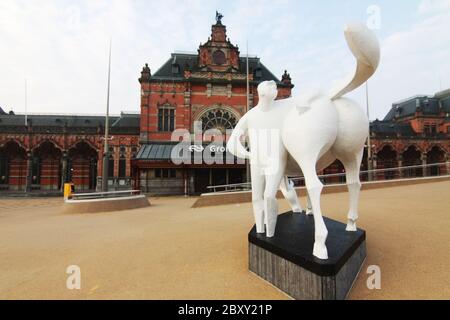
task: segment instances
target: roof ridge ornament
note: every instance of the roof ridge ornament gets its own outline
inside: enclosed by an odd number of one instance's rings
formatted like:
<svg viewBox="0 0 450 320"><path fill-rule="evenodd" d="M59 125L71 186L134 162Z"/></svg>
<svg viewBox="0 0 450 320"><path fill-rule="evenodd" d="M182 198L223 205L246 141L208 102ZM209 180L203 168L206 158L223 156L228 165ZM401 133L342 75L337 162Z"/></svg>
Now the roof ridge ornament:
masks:
<svg viewBox="0 0 450 320"><path fill-rule="evenodd" d="M221 21L224 16L216 10L216 15L215 20L216 18L216 24L221 25L222 23L222 21Z"/></svg>

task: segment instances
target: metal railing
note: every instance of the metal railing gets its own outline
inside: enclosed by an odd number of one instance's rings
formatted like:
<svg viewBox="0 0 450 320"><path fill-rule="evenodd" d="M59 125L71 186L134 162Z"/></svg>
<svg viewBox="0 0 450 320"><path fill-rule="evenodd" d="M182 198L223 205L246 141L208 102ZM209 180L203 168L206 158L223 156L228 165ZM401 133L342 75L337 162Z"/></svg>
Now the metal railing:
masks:
<svg viewBox="0 0 450 320"><path fill-rule="evenodd" d="M407 166L368 170L360 171L360 180L363 182L370 182L391 180L398 179L406 179L450 175L450 162L444 162L442 163ZM251 182L244 182L246 183L228 184L224 185L208 186L208 193L222 192L230 192L247 191L251 190ZM323 174L318 176L321 181L324 185L337 184L345 184L346 175L344 171L343 173ZM296 176L294 177L289 177L296 187L305 185L304 176Z"/></svg>
<svg viewBox="0 0 450 320"><path fill-rule="evenodd" d="M102 192L88 193L84 193L72 194L70 200L84 200L101 199L127 197L141 195L141 191L139 190L126 190L124 191L114 191Z"/></svg>

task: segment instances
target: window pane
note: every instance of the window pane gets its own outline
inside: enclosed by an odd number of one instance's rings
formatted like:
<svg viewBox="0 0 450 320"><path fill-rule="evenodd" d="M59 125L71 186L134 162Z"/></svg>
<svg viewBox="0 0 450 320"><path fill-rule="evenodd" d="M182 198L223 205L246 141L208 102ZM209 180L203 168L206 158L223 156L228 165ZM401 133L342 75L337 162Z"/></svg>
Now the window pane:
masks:
<svg viewBox="0 0 450 320"><path fill-rule="evenodd" d="M170 110L170 126L169 130L172 131L174 131L174 114L175 110L171 109L173 110Z"/></svg>
<svg viewBox="0 0 450 320"><path fill-rule="evenodd" d="M123 158L119 160L119 171L118 175L121 179L122 178L126 177L126 159L123 159Z"/></svg>
<svg viewBox="0 0 450 320"><path fill-rule="evenodd" d="M164 124L163 129L164 131L168 131L169 129L169 111L168 109L164 109Z"/></svg>
<svg viewBox="0 0 450 320"><path fill-rule="evenodd" d="M155 169L155 177L157 178L161 178L161 169Z"/></svg>
<svg viewBox="0 0 450 320"><path fill-rule="evenodd" d="M168 178L169 173L168 169L163 169L163 178Z"/></svg>
<svg viewBox="0 0 450 320"><path fill-rule="evenodd" d="M164 110L160 109L158 111L158 131L162 131L163 129L163 111Z"/></svg>
<svg viewBox="0 0 450 320"><path fill-rule="evenodd" d="M109 178L113 178L114 176L114 159L109 159L108 164L108 176Z"/></svg>

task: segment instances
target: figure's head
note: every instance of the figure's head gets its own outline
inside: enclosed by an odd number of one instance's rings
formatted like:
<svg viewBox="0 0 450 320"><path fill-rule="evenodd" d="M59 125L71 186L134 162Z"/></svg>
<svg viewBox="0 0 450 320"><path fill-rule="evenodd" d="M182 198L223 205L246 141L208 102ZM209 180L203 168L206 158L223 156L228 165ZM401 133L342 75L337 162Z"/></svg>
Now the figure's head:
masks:
<svg viewBox="0 0 450 320"><path fill-rule="evenodd" d="M259 84L257 89L258 91L259 100L271 101L275 100L278 94L277 83L276 85L275 81L271 80L272 81L264 81Z"/></svg>

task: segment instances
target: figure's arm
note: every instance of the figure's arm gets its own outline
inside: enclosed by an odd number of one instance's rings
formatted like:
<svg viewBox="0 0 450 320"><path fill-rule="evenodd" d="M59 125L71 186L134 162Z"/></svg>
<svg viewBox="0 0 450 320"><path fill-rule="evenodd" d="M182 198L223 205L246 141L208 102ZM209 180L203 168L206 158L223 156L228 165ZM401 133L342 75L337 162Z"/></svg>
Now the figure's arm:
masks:
<svg viewBox="0 0 450 320"><path fill-rule="evenodd" d="M241 137L247 135L248 125L248 114L245 114L238 122L231 135L229 139L227 144L227 148L229 152L236 156L240 158L246 159L250 159L250 154L241 143Z"/></svg>

